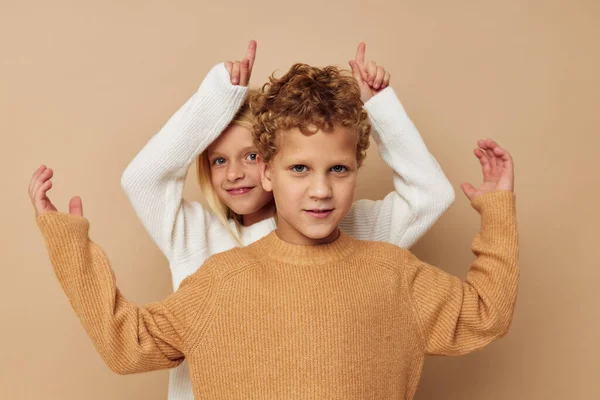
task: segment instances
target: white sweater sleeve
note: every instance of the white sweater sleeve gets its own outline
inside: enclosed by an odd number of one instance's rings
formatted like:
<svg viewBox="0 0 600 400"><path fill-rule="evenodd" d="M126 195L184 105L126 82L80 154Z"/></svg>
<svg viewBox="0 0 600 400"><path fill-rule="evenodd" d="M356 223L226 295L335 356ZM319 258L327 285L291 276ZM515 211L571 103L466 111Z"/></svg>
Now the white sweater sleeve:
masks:
<svg viewBox="0 0 600 400"><path fill-rule="evenodd" d="M151 139L127 167L121 178L121 184L137 215L152 238L171 263L174 255L184 253L189 254L206 251L210 215L198 202L191 203L183 200L182 196L185 179L189 166L219 135L229 124L244 101L247 91L245 87L232 85L226 67L221 63L212 68L196 92L168 121Z"/></svg>
<svg viewBox="0 0 600 400"><path fill-rule="evenodd" d="M421 238L438 219L454 202L454 190L434 157L430 154L419 133L407 114L392 88L388 87L368 101L364 106L369 115L373 128L373 137L377 143L381 158L395 171L393 180L395 191L390 193L382 200L375 201L367 200L360 200L355 203L341 224L341 228L347 233L359 239L387 242L409 249L417 240Z"/></svg>

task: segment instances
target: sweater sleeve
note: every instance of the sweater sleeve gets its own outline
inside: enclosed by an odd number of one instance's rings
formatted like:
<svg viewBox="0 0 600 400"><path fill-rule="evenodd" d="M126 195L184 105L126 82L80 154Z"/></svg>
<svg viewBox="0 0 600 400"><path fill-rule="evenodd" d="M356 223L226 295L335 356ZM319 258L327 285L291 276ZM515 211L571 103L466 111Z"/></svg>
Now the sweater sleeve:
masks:
<svg viewBox="0 0 600 400"><path fill-rule="evenodd" d="M472 248L476 258L472 264L464 282L458 278L420 261L409 252L408 266L405 270L408 289L414 303L416 317L421 326L426 354L438 355L458 355L467 353L481 348L507 333L511 322L516 300L519 274L518 253L518 241L514 193L497 191L480 197L474 200L472 205L481 215L481 229L473 241Z"/></svg>
<svg viewBox="0 0 600 400"><path fill-rule="evenodd" d="M345 232L358 239L386 242L405 248L409 248L420 239L439 218L453 203L455 196L453 188L434 157L428 150L415 126L410 119L392 88L388 87L368 101L364 106L369 115L373 128L373 137L377 143L380 156L394 171L393 183L395 190L387 195L382 201L360 200L356 202L340 226Z"/></svg>
<svg viewBox="0 0 600 400"><path fill-rule="evenodd" d="M127 374L175 367L183 361L188 338L195 326L193 321L199 314L207 300L211 285L211 275L208 268L184 280L179 290L163 301L140 307L127 300L117 288L114 274L107 256L101 248L90 240L88 235L89 225L86 219L68 214L49 212L37 218L37 223L45 239L50 259L58 279L76 314L105 363L116 373Z"/></svg>
<svg viewBox="0 0 600 400"><path fill-rule="evenodd" d="M166 257L171 262L174 254L193 254L204 251L206 253L206 238L209 227L210 215L198 202L191 203L183 200L182 196L185 179L189 166L220 134L229 124L245 99L247 88L230 84L227 70L222 63L212 68L197 91L168 121L151 139L127 167L121 178L121 184L139 218L150 235Z"/></svg>

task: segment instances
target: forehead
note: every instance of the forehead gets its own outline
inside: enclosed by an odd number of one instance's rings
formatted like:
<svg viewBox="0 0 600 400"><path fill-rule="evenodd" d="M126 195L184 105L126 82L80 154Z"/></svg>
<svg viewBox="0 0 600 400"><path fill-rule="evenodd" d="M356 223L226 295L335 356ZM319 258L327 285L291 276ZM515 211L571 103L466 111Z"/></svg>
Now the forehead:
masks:
<svg viewBox="0 0 600 400"><path fill-rule="evenodd" d="M237 125L232 125L223 132L208 148L208 152L212 153L216 152L221 153L234 153L238 150L253 146L252 132L248 128Z"/></svg>
<svg viewBox="0 0 600 400"><path fill-rule="evenodd" d="M277 154L282 158L299 158L321 160L334 159L338 160L341 158L349 160L356 159L357 135L352 131L345 127L336 125L332 131L326 131L319 130L315 133L303 133L297 128L284 131L278 133L277 150Z"/></svg>

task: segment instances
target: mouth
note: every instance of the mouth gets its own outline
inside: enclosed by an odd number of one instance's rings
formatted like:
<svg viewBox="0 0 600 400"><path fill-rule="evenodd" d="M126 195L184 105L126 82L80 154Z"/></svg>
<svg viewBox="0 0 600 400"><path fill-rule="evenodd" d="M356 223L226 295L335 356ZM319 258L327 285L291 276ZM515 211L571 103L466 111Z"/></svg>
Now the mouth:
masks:
<svg viewBox="0 0 600 400"><path fill-rule="evenodd" d="M305 212L312 217L318 219L323 219L328 217L332 213L334 209L306 209Z"/></svg>
<svg viewBox="0 0 600 400"><path fill-rule="evenodd" d="M254 187L241 187L237 188L234 188L225 190L230 194L230 195L235 196L243 195L248 193L254 189Z"/></svg>

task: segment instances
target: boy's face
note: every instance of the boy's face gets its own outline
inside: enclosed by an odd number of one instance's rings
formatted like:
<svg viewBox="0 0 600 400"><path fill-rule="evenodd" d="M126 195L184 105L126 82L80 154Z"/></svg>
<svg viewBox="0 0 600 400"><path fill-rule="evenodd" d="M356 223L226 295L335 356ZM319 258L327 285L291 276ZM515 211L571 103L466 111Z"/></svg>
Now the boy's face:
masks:
<svg viewBox="0 0 600 400"><path fill-rule="evenodd" d="M357 176L357 162L356 158L357 138L349 129L336 125L333 131L329 132L318 131L313 134L305 135L297 128L277 133L277 152L268 165L259 160L263 189L273 192L277 210L278 221L277 234L281 239L293 244L310 245L329 243L338 237L338 225L352 206Z"/></svg>

